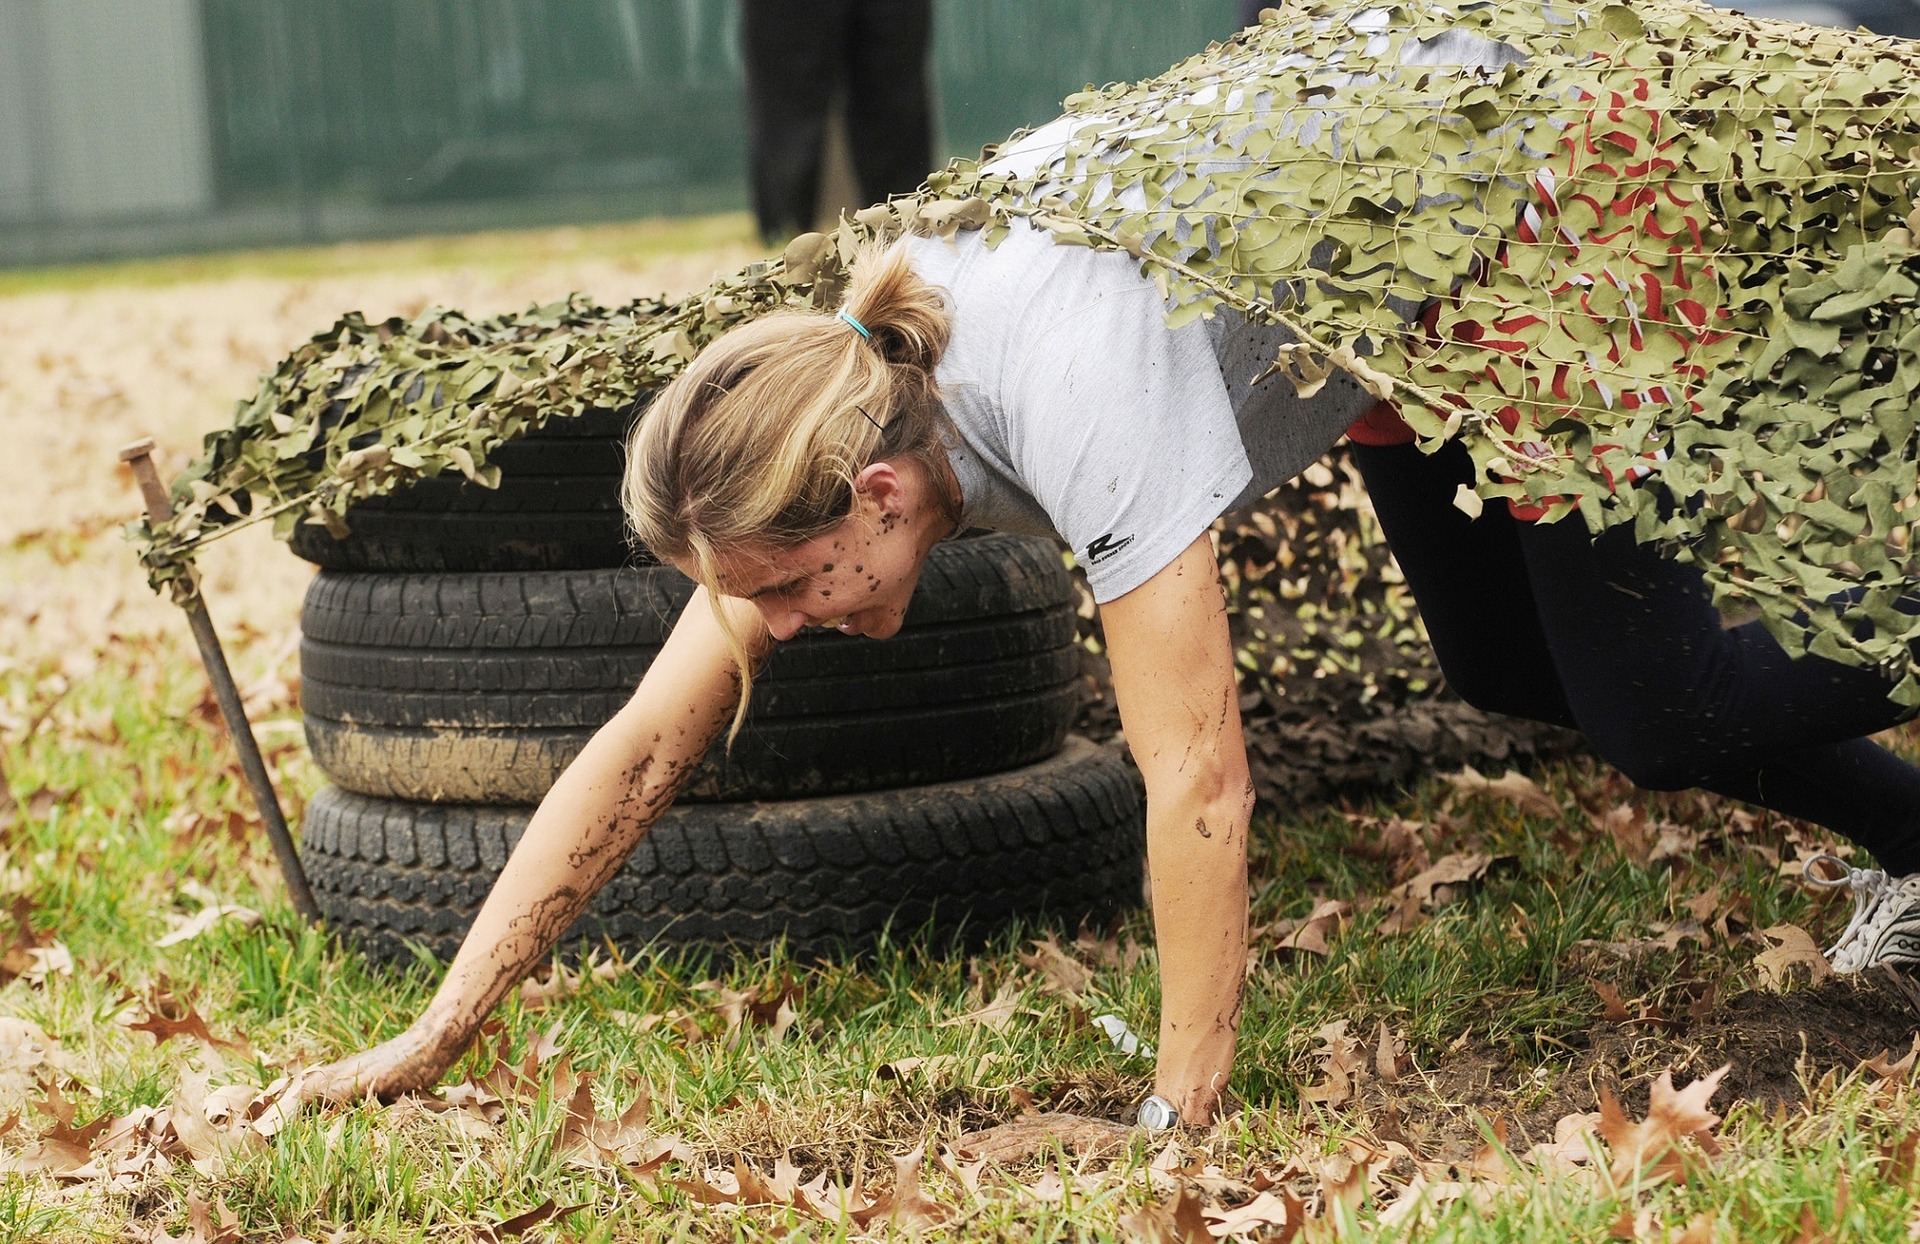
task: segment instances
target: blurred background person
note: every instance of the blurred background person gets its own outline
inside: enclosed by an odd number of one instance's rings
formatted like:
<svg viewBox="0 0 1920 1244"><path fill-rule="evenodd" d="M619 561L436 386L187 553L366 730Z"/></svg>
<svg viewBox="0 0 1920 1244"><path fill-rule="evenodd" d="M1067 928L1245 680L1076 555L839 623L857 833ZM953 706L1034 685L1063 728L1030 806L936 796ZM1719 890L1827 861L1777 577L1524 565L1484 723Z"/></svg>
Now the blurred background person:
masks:
<svg viewBox="0 0 1920 1244"><path fill-rule="evenodd" d="M761 236L772 245L813 227L820 213L822 179L836 103L842 116L857 204L866 204L915 189L932 168L933 112L929 66L932 0L827 0L805 5L783 0L743 0L741 38L747 92L752 203Z"/></svg>

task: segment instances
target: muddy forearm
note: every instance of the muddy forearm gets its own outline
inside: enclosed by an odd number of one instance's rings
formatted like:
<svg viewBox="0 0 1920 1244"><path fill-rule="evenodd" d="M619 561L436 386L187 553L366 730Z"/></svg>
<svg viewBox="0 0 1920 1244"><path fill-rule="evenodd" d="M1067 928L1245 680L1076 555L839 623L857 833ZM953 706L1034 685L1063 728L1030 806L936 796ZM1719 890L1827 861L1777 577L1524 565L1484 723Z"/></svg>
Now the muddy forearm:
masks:
<svg viewBox="0 0 1920 1244"><path fill-rule="evenodd" d="M632 732L618 717L596 735L545 797L492 889L433 1000L413 1026L429 1048L427 1056L452 1062L470 1042L487 1015L548 953L586 907L594 894L616 873L641 837L669 804L683 774L660 769L685 768L632 746Z"/></svg>
<svg viewBox="0 0 1920 1244"><path fill-rule="evenodd" d="M1227 1083L1240 1024L1247 935L1246 847L1249 810L1244 802L1180 800L1156 808L1150 796L1148 838L1153 908L1162 982L1162 1010L1155 1090L1177 1106L1183 1119L1202 1123L1212 1117L1219 1095Z"/></svg>

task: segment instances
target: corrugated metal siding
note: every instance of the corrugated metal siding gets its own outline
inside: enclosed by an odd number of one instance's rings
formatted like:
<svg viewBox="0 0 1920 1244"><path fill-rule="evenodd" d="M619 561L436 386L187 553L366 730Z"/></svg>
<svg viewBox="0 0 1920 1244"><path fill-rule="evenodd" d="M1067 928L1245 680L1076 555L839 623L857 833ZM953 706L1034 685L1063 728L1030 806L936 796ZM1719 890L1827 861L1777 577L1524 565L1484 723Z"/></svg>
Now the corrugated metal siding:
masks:
<svg viewBox="0 0 1920 1244"><path fill-rule="evenodd" d="M0 176L0 194L11 217L43 216L77 223L205 210L213 201L212 167L197 4L192 0L11 0L0 8L8 83L0 88L0 104L10 116L0 131L10 172Z"/></svg>
<svg viewBox="0 0 1920 1244"><path fill-rule="evenodd" d="M0 0L0 264L194 248L281 243L729 208L744 205L745 149L735 0ZM1059 99L1083 85L1152 74L1232 30L1233 0L937 0L935 56L946 151L963 154L1056 115Z"/></svg>

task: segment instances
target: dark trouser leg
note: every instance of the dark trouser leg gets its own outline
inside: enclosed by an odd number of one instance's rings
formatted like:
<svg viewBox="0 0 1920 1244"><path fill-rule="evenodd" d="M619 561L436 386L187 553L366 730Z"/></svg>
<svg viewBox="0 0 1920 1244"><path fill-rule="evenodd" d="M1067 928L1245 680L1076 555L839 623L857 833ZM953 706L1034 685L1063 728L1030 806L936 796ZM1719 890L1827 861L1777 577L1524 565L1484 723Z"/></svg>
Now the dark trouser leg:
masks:
<svg viewBox="0 0 1920 1244"><path fill-rule="evenodd" d="M1408 446L1355 453L1384 527L1417 598L1450 684L1460 666L1466 699L1496 711L1515 712L1537 675L1543 648L1564 700L1520 715L1564 723L1561 706L1602 755L1642 786L1664 789L1698 786L1822 824L1863 846L1894 874L1920 870L1920 772L1862 737L1903 719L1878 674L1811 657L1793 661L1756 623L1726 630L1697 571L1635 544L1628 531L1613 531L1593 540L1575 517L1557 524L1520 524L1493 507L1472 524L1450 506L1453 490L1470 469L1462 449L1427 458ZM1511 648L1486 638L1506 613Z"/></svg>
<svg viewBox="0 0 1920 1244"><path fill-rule="evenodd" d="M847 0L824 0L800 5L785 0L743 0L742 45L748 101L749 137L753 207L762 236L769 241L813 228L829 113L834 92L843 78L842 37Z"/></svg>
<svg viewBox="0 0 1920 1244"><path fill-rule="evenodd" d="M855 0L848 18L844 49L847 68L848 95L846 111L851 158L865 203L915 190L931 170L933 117L929 73L929 53L932 25L932 0Z"/></svg>
<svg viewBox="0 0 1920 1244"><path fill-rule="evenodd" d="M1817 822L1853 840L1897 875L1920 870L1920 772L1862 736L1893 726L1910 714L1886 698L1892 686L1876 673L1811 656L1793 660L1757 622L1726 629L1698 571L1635 543L1629 531L1613 530L1594 540L1576 519L1556 524L1523 525L1520 534L1542 623L1580 726L1602 754L1641 785L1663 790L1697 786Z"/></svg>
<svg viewBox="0 0 1920 1244"><path fill-rule="evenodd" d="M1421 454L1414 446L1374 447L1354 443L1350 448L1391 548L1415 596L1438 661L1450 687L1467 702L1483 710L1571 727L1577 725L1536 612L1515 521L1504 507L1489 506L1479 519L1471 520L1451 503L1458 485L1471 477L1471 462L1463 447L1451 444L1435 455Z"/></svg>

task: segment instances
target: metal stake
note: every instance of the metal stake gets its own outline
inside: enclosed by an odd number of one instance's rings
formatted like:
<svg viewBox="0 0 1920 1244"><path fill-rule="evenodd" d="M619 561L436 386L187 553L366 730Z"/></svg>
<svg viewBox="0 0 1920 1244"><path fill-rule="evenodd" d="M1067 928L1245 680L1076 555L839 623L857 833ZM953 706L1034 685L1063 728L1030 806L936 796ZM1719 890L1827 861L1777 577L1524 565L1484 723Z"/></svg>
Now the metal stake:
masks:
<svg viewBox="0 0 1920 1244"><path fill-rule="evenodd" d="M258 810L264 822L295 908L308 923L318 924L321 917L260 750L216 632L204 604L198 598L184 607L205 669ZM123 447L119 459L129 465L142 492L149 521L156 528L172 519L171 501L151 457L156 443L148 437Z"/></svg>

